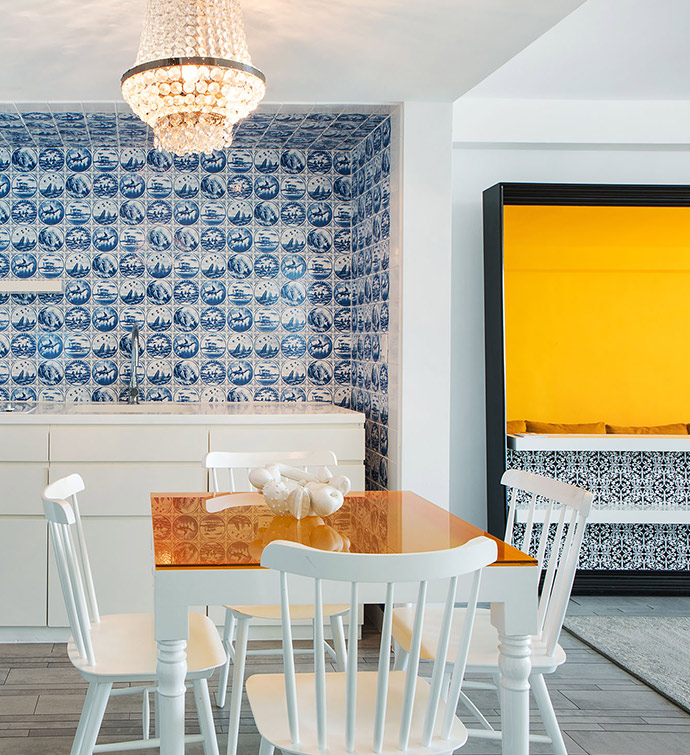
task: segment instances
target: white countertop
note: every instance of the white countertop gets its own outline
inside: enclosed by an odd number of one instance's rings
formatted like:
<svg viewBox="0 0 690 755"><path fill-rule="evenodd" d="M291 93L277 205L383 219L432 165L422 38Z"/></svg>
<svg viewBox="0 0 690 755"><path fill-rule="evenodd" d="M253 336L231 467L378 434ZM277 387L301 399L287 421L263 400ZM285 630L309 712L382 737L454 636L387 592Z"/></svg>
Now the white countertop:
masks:
<svg viewBox="0 0 690 755"><path fill-rule="evenodd" d="M307 424L311 423L340 424L364 423L366 415L331 404L299 402L289 403L251 402L233 403L200 403L144 402L137 405L130 405L123 403L57 403L15 404L17 411L2 411L6 407L0 404L0 425L103 424L245 424L249 422L253 424Z"/></svg>
<svg viewBox="0 0 690 755"><path fill-rule="evenodd" d="M519 450L542 451L690 451L690 435L594 434L587 435L569 434L509 434L507 438L508 449Z"/></svg>

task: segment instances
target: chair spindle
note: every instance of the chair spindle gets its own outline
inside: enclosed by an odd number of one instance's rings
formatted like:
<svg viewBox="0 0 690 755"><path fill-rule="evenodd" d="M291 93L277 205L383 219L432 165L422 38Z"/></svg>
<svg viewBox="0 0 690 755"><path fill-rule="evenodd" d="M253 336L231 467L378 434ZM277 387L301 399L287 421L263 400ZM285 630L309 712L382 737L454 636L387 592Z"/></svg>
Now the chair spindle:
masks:
<svg viewBox="0 0 690 755"><path fill-rule="evenodd" d="M450 688L446 702L446 711L441 733L441 737L445 740L449 737L458 703L465 672L478 600L481 577L481 571L477 571L474 576L468 602L462 637L457 653L455 663L452 671Z"/></svg>
<svg viewBox="0 0 690 755"><path fill-rule="evenodd" d="M417 600L408 664L405 681L404 695L402 704L399 737L399 749L403 751L407 750L411 725L414 700L420 657L424 615L428 582L420 580L419 584Z"/></svg>
<svg viewBox="0 0 690 755"><path fill-rule="evenodd" d="M379 656L379 662L377 680L376 705L373 750L376 754L382 751L390 672L390 656L393 608L394 583L387 583Z"/></svg>
<svg viewBox="0 0 690 755"><path fill-rule="evenodd" d="M317 707L316 711L318 744L320 750L325 750L327 746L327 729L326 725L327 717L324 640L323 621L317 618L323 616L323 608L322 585L321 579L315 578L314 583L314 604L315 608L314 633L314 640L313 644L314 650L315 690Z"/></svg>
<svg viewBox="0 0 690 755"><path fill-rule="evenodd" d="M348 635L347 662L346 669L346 729L346 752L354 752L356 716L357 674L357 622L358 600L358 582L351 582L351 593Z"/></svg>
<svg viewBox="0 0 690 755"><path fill-rule="evenodd" d="M458 578L453 576L449 581L448 593L446 601L439 639L436 658L434 662L429 699L425 721L422 744L427 748L430 744L436 722L439 702L444 678L448 652Z"/></svg>
<svg viewBox="0 0 690 755"><path fill-rule="evenodd" d="M294 658L290 617L290 608L289 604L287 572L280 572L281 594L282 640L284 659L284 670L287 708L291 741L293 745L299 745L299 727L297 707L297 700Z"/></svg>

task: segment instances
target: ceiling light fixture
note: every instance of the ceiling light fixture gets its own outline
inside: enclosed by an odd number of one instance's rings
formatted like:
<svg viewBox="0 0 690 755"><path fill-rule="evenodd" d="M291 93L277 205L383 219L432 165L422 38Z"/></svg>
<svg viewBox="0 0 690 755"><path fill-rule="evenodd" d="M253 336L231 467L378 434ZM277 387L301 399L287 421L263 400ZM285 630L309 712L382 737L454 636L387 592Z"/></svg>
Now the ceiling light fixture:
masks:
<svg viewBox="0 0 690 755"><path fill-rule="evenodd" d="M255 109L265 94L265 76L251 64L238 0L148 0L146 16L135 66L124 73L121 80L124 97L138 117L151 126L154 132L156 148L180 155L192 152L210 152L231 146L233 126Z"/></svg>

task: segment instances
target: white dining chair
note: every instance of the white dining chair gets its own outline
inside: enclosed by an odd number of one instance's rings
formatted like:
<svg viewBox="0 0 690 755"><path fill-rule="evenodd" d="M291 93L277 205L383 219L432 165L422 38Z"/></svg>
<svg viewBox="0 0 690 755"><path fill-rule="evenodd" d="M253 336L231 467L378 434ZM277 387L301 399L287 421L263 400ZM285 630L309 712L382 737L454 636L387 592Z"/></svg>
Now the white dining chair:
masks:
<svg viewBox="0 0 690 755"><path fill-rule="evenodd" d="M543 573L543 584L538 607L538 633L531 638L531 656L532 670L529 680L547 735L530 735L530 741L551 744L555 755L568 755L544 678L545 674L553 673L566 659L566 654L558 642L575 575L587 520L591 509L593 494L576 486L521 470L507 470L500 481L511 491L505 541L528 553L533 552ZM500 694L497 629L491 624L490 611L479 609L468 653L467 673L491 674L493 682L466 681L465 689L495 689ZM414 614L407 606L395 608L393 619L393 632L397 668L404 668L407 661L414 625ZM425 619L422 636L422 658L429 659L436 658L441 628L443 611L440 607L431 607ZM469 737L502 739L502 732L494 729L463 691L459 698L479 721L483 728L469 730ZM519 503L527 503L524 533L518 544L513 540ZM454 609L453 635L463 626L465 608ZM451 652L448 663L454 659Z"/></svg>
<svg viewBox="0 0 690 755"><path fill-rule="evenodd" d="M247 693L256 725L261 736L260 755L271 755L275 748L300 755L403 752L418 755L451 753L466 743L467 730L455 713L460 692L483 568L497 559L496 541L480 536L462 546L447 550L408 554L358 554L323 552L294 543L276 541L264 548L261 565L279 570L284 654L284 673L252 675L246 682ZM349 582L351 620L348 635L348 657L345 673L325 673L324 653L319 649L323 631L317 622L314 650L314 673L295 673L288 588L288 574L313 579L316 611L322 606L322 581ZM356 615L360 584L379 583L385 600L377 671L358 671ZM392 614L397 583L407 583L417 594L413 634L406 671L390 670ZM439 589L446 596L439 648L430 682L418 676L423 621L429 580L434 582L433 589ZM450 631L458 584L470 585L465 624L453 649L454 660L447 700L441 694L450 644Z"/></svg>
<svg viewBox="0 0 690 755"><path fill-rule="evenodd" d="M230 659L233 663L233 680L230 698L229 731L227 755L236 755L246 655L281 655L281 649L247 650L250 620L257 619L279 623L281 619L280 605L226 605L223 636L223 642L227 655L227 660L220 673L217 703L219 707L225 707L229 674ZM320 467L337 465L336 455L327 449L314 451L248 452L211 451L205 456L204 465L209 471L209 485L212 492L239 492L253 489L248 480L248 470L274 463L285 463L308 470ZM343 615L348 613L349 606L340 604L327 604L322 606L322 610L316 614L313 605L292 606L292 620L311 620L314 642L316 642L316 626L323 623L315 619L315 614L329 619L333 638L333 646L322 640L324 649L333 659L338 670L342 671L345 666L346 654ZM311 649L297 649L296 653L312 653Z"/></svg>
<svg viewBox="0 0 690 755"><path fill-rule="evenodd" d="M154 623L152 614L123 614L103 615L99 612L76 494L84 491L84 483L80 475L74 474L57 480L43 490L43 504L72 635L67 646L69 660L89 685L70 755L87 755L107 751L126 751L160 747L160 738L150 736L149 694L157 691L157 651L154 636ZM206 616L190 612L187 648L188 680L192 685L201 734L185 736L185 743L202 742L205 755L219 755L209 695L207 680L226 660L221 640L213 623ZM101 745L96 743L109 697L142 693L143 725L142 739ZM138 685L113 688L114 683L124 683Z"/></svg>

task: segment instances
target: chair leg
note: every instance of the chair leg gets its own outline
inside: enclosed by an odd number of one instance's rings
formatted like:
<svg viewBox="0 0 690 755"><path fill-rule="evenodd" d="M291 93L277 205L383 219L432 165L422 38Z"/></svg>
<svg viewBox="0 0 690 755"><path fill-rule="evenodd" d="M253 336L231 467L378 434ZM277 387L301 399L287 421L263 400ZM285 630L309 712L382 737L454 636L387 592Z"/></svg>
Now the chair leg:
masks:
<svg viewBox="0 0 690 755"><path fill-rule="evenodd" d="M98 736L110 693L112 686L112 682L96 682L93 696L92 704L89 712L88 721L85 727L79 755L92 755Z"/></svg>
<svg viewBox="0 0 690 755"><path fill-rule="evenodd" d="M499 711L502 715L502 708L503 710L502 701L502 687L500 683L500 674L494 674L492 677L494 686L495 686L499 704Z"/></svg>
<svg viewBox="0 0 690 755"><path fill-rule="evenodd" d="M159 693L156 687L154 694L154 736L158 738L160 737L160 700Z"/></svg>
<svg viewBox="0 0 690 755"><path fill-rule="evenodd" d="M543 674L535 674L530 677L530 685L535 697L546 732L552 741L552 748L555 755L567 755L567 751L548 691Z"/></svg>
<svg viewBox="0 0 690 755"><path fill-rule="evenodd" d="M236 755L238 739L240 715L243 689L249 622L249 618L242 618L237 621L237 635L235 645L235 653L233 675L233 681L230 699L230 712L228 726L228 738L227 755Z"/></svg>
<svg viewBox="0 0 690 755"><path fill-rule="evenodd" d="M96 690L96 682L91 682L88 687L86 696L76 732L71 751L71 755L78 755L81 751L86 727L90 718L90 711L92 707L94 697Z"/></svg>
<svg viewBox="0 0 690 755"><path fill-rule="evenodd" d="M203 745L204 755L219 755L219 752L209 694L207 679L206 678L197 679L192 682L194 696L201 733L203 737Z"/></svg>
<svg viewBox="0 0 690 755"><path fill-rule="evenodd" d="M260 744L259 755L273 755L274 750L274 746L266 739L262 736Z"/></svg>
<svg viewBox="0 0 690 755"><path fill-rule="evenodd" d="M234 635L236 620L230 609L226 609L223 638L223 644L227 655L225 663L221 668L219 679L218 693L216 699L217 706L223 708L226 702L228 678L229 678L229 667L233 651L232 646Z"/></svg>
<svg viewBox="0 0 690 755"><path fill-rule="evenodd" d="M406 670L409 654L393 639L394 661L393 670Z"/></svg>
<svg viewBox="0 0 690 755"><path fill-rule="evenodd" d="M336 654L336 669L339 673L345 671L347 657L342 615L331 615L330 620L333 638L333 643Z"/></svg>
<svg viewBox="0 0 690 755"><path fill-rule="evenodd" d="M472 714L477 719L484 729L494 731L494 727L489 722L477 707L465 693L461 689L460 694L460 701Z"/></svg>

